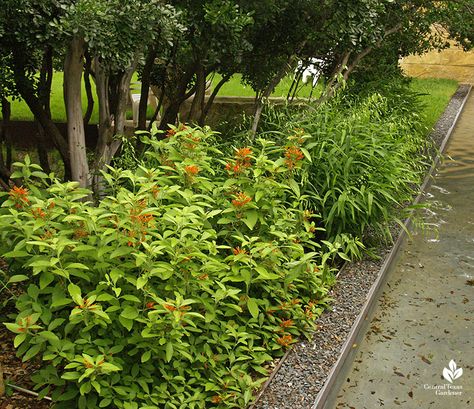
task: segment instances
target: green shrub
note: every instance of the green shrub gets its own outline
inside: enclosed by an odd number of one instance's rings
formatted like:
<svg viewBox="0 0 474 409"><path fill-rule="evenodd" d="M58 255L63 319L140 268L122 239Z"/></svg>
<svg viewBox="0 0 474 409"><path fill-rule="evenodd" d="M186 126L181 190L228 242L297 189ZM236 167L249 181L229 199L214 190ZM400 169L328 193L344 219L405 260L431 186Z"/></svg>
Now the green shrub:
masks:
<svg viewBox="0 0 474 409"><path fill-rule="evenodd" d="M418 110L415 94L399 87L387 88L386 92L389 97L374 93L363 97L341 98L321 106L316 110L310 107L290 107L287 111L271 112L265 125L264 137L280 140L282 136L293 133L294 137L304 137L308 142L306 146L312 159L302 176L301 186L307 197L309 208L321 215L326 238L331 243L340 245L343 252L356 256L360 255L361 241L368 227L374 232L389 238L389 222L396 220L400 209L410 201L417 185L427 166L427 140Z"/></svg>
<svg viewBox="0 0 474 409"><path fill-rule="evenodd" d="M143 161L137 161L134 171L111 168L104 176L106 197L95 206L87 200L91 193L72 182L63 183L42 173L38 166L30 163L17 164L16 178L23 178L24 187L16 187L5 196L0 211L1 250L10 265L10 282L23 282L26 291L15 300L19 314L6 326L16 334L14 344L23 360L40 357L43 367L33 378L40 395L51 394L58 407L101 408L243 408L267 373L266 364L285 350L300 334L308 334L326 302L327 284L327 267L315 264L326 258L313 238L318 217L304 209L305 198L295 180L305 160L302 147L289 142L285 148L260 139L258 147L236 149L233 157L225 159L207 141L214 136L210 130L181 127L169 132L166 140L147 139L150 146Z"/></svg>

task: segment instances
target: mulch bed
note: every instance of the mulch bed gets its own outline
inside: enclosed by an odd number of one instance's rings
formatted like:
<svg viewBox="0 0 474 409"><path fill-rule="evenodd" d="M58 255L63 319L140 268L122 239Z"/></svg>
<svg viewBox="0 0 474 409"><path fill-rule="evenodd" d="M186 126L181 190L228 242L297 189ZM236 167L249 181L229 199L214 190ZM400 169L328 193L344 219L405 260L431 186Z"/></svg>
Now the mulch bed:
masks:
<svg viewBox="0 0 474 409"><path fill-rule="evenodd" d="M13 342L15 335L4 326L2 322L12 322L8 315L15 313L14 302L10 298L20 294L22 290L15 286L9 286L7 290L2 287L0 282L0 363L3 369L5 383L16 385L31 390L33 385L30 380L30 376L40 368L36 361L23 362L17 357ZM19 393L6 386L6 395L0 398L0 409L30 409L34 407L36 409L45 409L50 408L50 403L45 401L39 401L33 397ZM6 272L7 266L4 261L0 258L0 269Z"/></svg>

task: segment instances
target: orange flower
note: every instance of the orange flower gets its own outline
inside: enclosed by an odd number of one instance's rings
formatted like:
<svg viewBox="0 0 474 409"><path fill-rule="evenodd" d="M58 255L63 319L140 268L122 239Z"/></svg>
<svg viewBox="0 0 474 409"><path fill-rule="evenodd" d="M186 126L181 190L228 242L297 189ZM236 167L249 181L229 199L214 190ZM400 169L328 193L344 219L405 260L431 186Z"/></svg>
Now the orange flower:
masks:
<svg viewBox="0 0 474 409"><path fill-rule="evenodd" d="M209 275L208 277L208 274L203 274L197 277L199 281L200 280L204 280L208 279Z"/></svg>
<svg viewBox="0 0 474 409"><path fill-rule="evenodd" d="M291 334L287 334L280 337L276 340L278 344L284 347L288 347L292 342L292 336Z"/></svg>
<svg viewBox="0 0 474 409"><path fill-rule="evenodd" d="M155 199L156 199L160 191L160 190L157 185L153 186L151 190L152 190L152 194Z"/></svg>
<svg viewBox="0 0 474 409"><path fill-rule="evenodd" d="M235 155L238 158L246 158L250 155L252 154L252 150L250 148L246 147L238 149L237 148Z"/></svg>
<svg viewBox="0 0 474 409"><path fill-rule="evenodd" d="M176 130L172 129L169 129L166 133L166 137L169 138L175 135L176 134Z"/></svg>
<svg viewBox="0 0 474 409"><path fill-rule="evenodd" d="M247 168L251 166L251 159L250 155L252 154L252 150L249 148L245 147L237 150L235 155L237 159L236 165L238 165L244 168Z"/></svg>
<svg viewBox="0 0 474 409"><path fill-rule="evenodd" d="M93 364L92 364L85 359L83 361L85 368L93 368Z"/></svg>
<svg viewBox="0 0 474 409"><path fill-rule="evenodd" d="M152 301L153 302L150 302L146 303L146 308L149 309L154 309L154 306L156 303Z"/></svg>
<svg viewBox="0 0 474 409"><path fill-rule="evenodd" d="M289 169L293 169L297 162L301 161L304 157L302 150L295 146L289 146L286 148L285 155L285 161Z"/></svg>
<svg viewBox="0 0 474 409"><path fill-rule="evenodd" d="M232 200L232 204L236 207L240 208L244 206L252 200L251 197L248 196L244 193L241 192L236 195L236 199L234 199Z"/></svg>
<svg viewBox="0 0 474 409"><path fill-rule="evenodd" d="M83 238L88 236L88 232L84 229L83 228L79 228L75 230L74 233L73 237L76 239L78 239Z"/></svg>
<svg viewBox="0 0 474 409"><path fill-rule="evenodd" d="M221 402L222 400L221 396L217 395L213 395L215 396L212 396L211 401L212 403L217 404Z"/></svg>
<svg viewBox="0 0 474 409"><path fill-rule="evenodd" d="M245 254L247 254L247 251L243 249L239 248L241 247L235 247L237 248L233 248L233 250L232 250L234 255Z"/></svg>
<svg viewBox="0 0 474 409"><path fill-rule="evenodd" d="M287 320L282 320L280 324L280 327L283 328L287 328L293 326L294 324L293 320L289 319Z"/></svg>
<svg viewBox="0 0 474 409"><path fill-rule="evenodd" d="M187 165L189 166L185 166L185 168L184 168L187 175L192 177L198 174L200 170L198 166L194 165Z"/></svg>
<svg viewBox="0 0 474 409"><path fill-rule="evenodd" d="M15 207L18 208L24 207L22 206L29 203L28 195L28 191L26 188L14 186L9 192L9 196L16 202Z"/></svg>
<svg viewBox="0 0 474 409"><path fill-rule="evenodd" d="M233 168L234 175L235 174L236 174L240 173L242 169L241 170L241 165L238 163L236 163Z"/></svg>
<svg viewBox="0 0 474 409"><path fill-rule="evenodd" d="M44 235L40 237L42 239L40 240L45 240L49 239L53 237L53 232L49 230L47 230Z"/></svg>
<svg viewBox="0 0 474 409"><path fill-rule="evenodd" d="M167 304L164 304L164 308L167 309L167 310L172 312L177 310L177 308L175 306Z"/></svg>
<svg viewBox="0 0 474 409"><path fill-rule="evenodd" d="M46 217L46 213L41 209L39 208L35 208L30 211L35 219L41 218L39 219L44 219Z"/></svg>

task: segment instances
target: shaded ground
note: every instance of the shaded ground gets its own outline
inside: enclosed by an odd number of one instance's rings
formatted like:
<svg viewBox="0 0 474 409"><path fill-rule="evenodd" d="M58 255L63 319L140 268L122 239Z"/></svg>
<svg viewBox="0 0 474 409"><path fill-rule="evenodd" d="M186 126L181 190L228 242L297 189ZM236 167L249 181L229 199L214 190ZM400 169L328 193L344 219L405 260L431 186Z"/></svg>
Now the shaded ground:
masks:
<svg viewBox="0 0 474 409"><path fill-rule="evenodd" d="M8 301L12 297L19 293L19 289L12 286L8 289L4 289L0 281L0 362L3 368L5 382L26 388L31 389L32 385L30 377L38 368L37 364L33 362L28 362L24 363L15 356L15 350L13 346L13 340L16 335L12 333L1 323L10 321L7 315L14 312L13 303ZM46 409L50 407L49 403L44 401L39 401L33 397L18 393L7 386L6 389L6 396L0 398L0 409L30 409L34 407L36 409ZM7 265L0 258L0 269L5 270ZM4 277L0 276L0 279Z"/></svg>

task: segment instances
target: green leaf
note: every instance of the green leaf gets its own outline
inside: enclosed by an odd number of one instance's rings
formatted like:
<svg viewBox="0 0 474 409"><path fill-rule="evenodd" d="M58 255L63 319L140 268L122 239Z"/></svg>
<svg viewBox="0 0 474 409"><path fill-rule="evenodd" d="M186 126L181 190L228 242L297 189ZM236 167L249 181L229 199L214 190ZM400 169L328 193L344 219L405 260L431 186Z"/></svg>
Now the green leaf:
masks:
<svg viewBox="0 0 474 409"><path fill-rule="evenodd" d="M74 302L78 305L82 305L83 301L81 294L81 290L80 287L72 283L71 282L68 286L68 291L72 298Z"/></svg>
<svg viewBox="0 0 474 409"><path fill-rule="evenodd" d="M129 319L126 318L121 315L119 317L119 321L128 331L132 331L131 330L133 326L133 320Z"/></svg>
<svg viewBox="0 0 474 409"><path fill-rule="evenodd" d="M126 306L123 310L120 316L124 317L124 318L132 320L138 317L139 313L138 309L136 307L130 306Z"/></svg>
<svg viewBox="0 0 474 409"><path fill-rule="evenodd" d="M46 271L41 273L39 283L40 289L44 289L45 288L53 281L55 277L52 273Z"/></svg>
<svg viewBox="0 0 474 409"><path fill-rule="evenodd" d="M24 342L22 341L25 341L27 334L25 333L19 333L14 339L14 347L16 348Z"/></svg>
<svg viewBox="0 0 474 409"><path fill-rule="evenodd" d="M297 197L298 199L301 195L300 190L298 183L293 179L290 179L288 182L288 183L290 187Z"/></svg>
<svg viewBox="0 0 474 409"><path fill-rule="evenodd" d="M37 260L28 264L28 266L33 267L50 267L54 265L50 260L40 259L41 260ZM42 244L44 244L43 242Z"/></svg>
<svg viewBox="0 0 474 409"><path fill-rule="evenodd" d="M139 289L143 288L147 283L148 281L147 277L143 276L139 276L136 283L136 288Z"/></svg>
<svg viewBox="0 0 474 409"><path fill-rule="evenodd" d="M78 269L89 270L89 267L81 263L71 263L64 267L67 269Z"/></svg>
<svg viewBox="0 0 474 409"><path fill-rule="evenodd" d="M105 398L101 400L99 404L99 408L103 408L107 407L112 403L112 399L108 398Z"/></svg>
<svg viewBox="0 0 474 409"><path fill-rule="evenodd" d="M78 372L66 372L60 376L62 377L60 378L67 380L76 380L80 378L81 374Z"/></svg>
<svg viewBox="0 0 474 409"><path fill-rule="evenodd" d="M54 329L55 329L61 325L65 322L65 319L63 318L56 318L49 324L48 329L50 331L54 331ZM69 300L69 303L73 301L71 300Z"/></svg>
<svg viewBox="0 0 474 409"><path fill-rule="evenodd" d="M129 254L134 250L130 247L122 246L112 252L109 257L111 259L118 257L121 257Z"/></svg>
<svg viewBox="0 0 474 409"><path fill-rule="evenodd" d="M45 339L54 343L59 341L59 339L57 335L50 331L41 331L43 332L39 332L38 335Z"/></svg>
<svg viewBox="0 0 474 409"><path fill-rule="evenodd" d="M17 333L23 333L18 329L22 328L21 326L15 323L4 323L4 324L7 328L9 330L12 332Z"/></svg>
<svg viewBox="0 0 474 409"><path fill-rule="evenodd" d="M269 273L265 268L261 266L258 266L254 269L258 272L259 278L271 280L280 278L281 277L277 274L273 273Z"/></svg>
<svg viewBox="0 0 474 409"><path fill-rule="evenodd" d="M51 305L52 308L60 307L66 305L67 305L73 302L73 300L68 298L58 298L60 299L56 299ZM81 301L79 304L82 303L82 298Z"/></svg>
<svg viewBox="0 0 474 409"><path fill-rule="evenodd" d="M173 344L171 341L167 341L169 342L166 345L166 361L169 362L170 362L173 356L174 351Z"/></svg>
<svg viewBox="0 0 474 409"><path fill-rule="evenodd" d="M10 278L8 281L9 285L11 283L15 283L27 280L29 279L29 277L25 275L15 275L11 277Z"/></svg>
<svg viewBox="0 0 474 409"><path fill-rule="evenodd" d="M249 227L250 230L253 230L258 220L259 216L257 211L255 210L251 210L247 212L246 211L246 216L243 220L245 224Z"/></svg>
<svg viewBox="0 0 474 409"><path fill-rule="evenodd" d="M148 361L151 357L151 350L148 350L142 354L141 358L141 362L144 363Z"/></svg>
<svg viewBox="0 0 474 409"><path fill-rule="evenodd" d="M312 163L312 159L310 154L307 149L303 148L300 148L307 160Z"/></svg>
<svg viewBox="0 0 474 409"><path fill-rule="evenodd" d="M248 298L247 303L247 307L253 318L257 319L259 314L259 310L257 302L254 298Z"/></svg>
<svg viewBox="0 0 474 409"><path fill-rule="evenodd" d="M24 362L32 358L39 353L42 347L42 344L37 344L35 345L34 345L23 355L22 360Z"/></svg>

